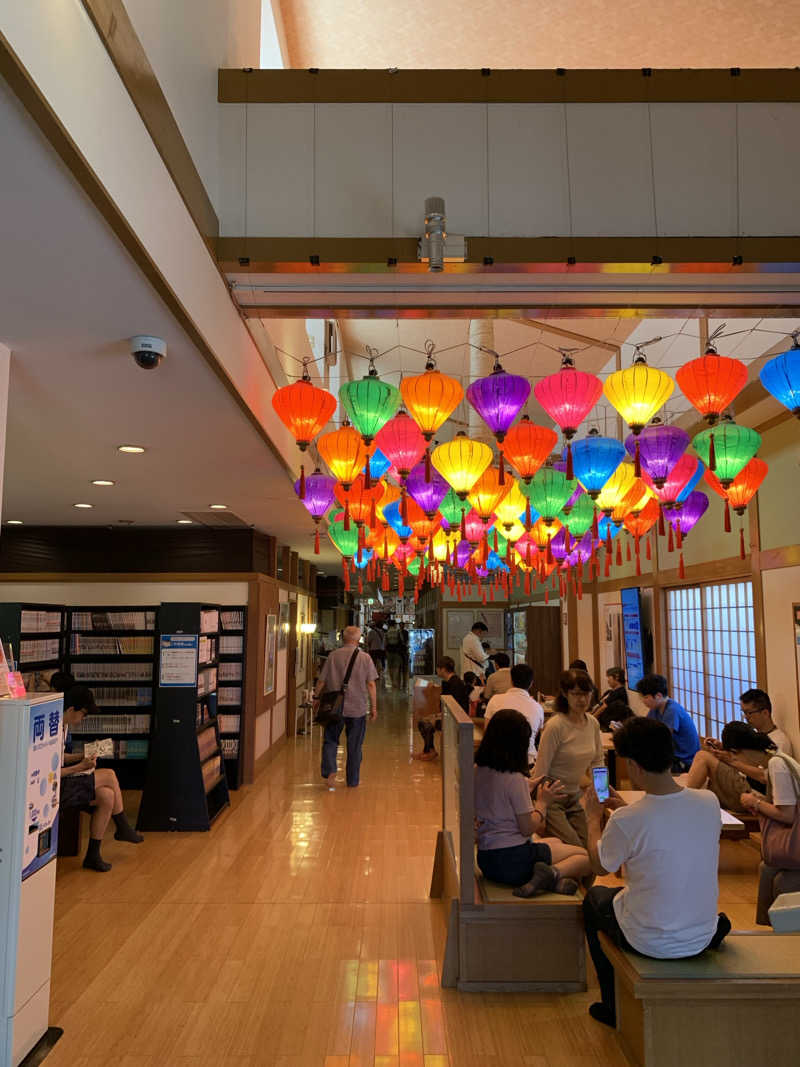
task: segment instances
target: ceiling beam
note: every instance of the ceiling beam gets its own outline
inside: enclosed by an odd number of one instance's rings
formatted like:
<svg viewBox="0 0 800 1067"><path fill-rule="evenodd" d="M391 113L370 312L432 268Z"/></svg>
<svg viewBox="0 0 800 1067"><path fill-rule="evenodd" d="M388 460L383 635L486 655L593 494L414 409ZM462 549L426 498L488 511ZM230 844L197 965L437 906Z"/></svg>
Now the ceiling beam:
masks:
<svg viewBox="0 0 800 1067"><path fill-rule="evenodd" d="M621 346L613 343L596 339L589 336L547 323L532 319L522 318L518 322L524 325L539 329L564 338L581 342L591 346L603 349L617 355L621 352Z"/></svg>

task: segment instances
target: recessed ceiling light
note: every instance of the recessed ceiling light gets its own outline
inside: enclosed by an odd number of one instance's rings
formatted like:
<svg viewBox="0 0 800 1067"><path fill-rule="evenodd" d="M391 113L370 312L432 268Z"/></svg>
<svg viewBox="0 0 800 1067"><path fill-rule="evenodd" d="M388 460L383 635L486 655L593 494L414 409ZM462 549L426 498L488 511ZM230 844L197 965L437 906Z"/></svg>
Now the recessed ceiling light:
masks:
<svg viewBox="0 0 800 1067"><path fill-rule="evenodd" d="M177 520L178 524L192 524L192 520L191 520L185 518Z"/></svg>
<svg viewBox="0 0 800 1067"><path fill-rule="evenodd" d="M210 504L209 507L213 510L227 510L227 505L221 504Z"/></svg>
<svg viewBox="0 0 800 1067"><path fill-rule="evenodd" d="M21 525L23 524L22 520L7 520L7 525Z"/></svg>
<svg viewBox="0 0 800 1067"><path fill-rule="evenodd" d="M145 449L141 446L131 445L120 445L117 450L123 453L134 454L139 454L144 453Z"/></svg>
<svg viewBox="0 0 800 1067"><path fill-rule="evenodd" d="M111 480L101 479L92 480L91 484L97 486L106 487L115 485L115 482Z"/></svg>
<svg viewBox="0 0 800 1067"><path fill-rule="evenodd" d="M76 503L72 506L79 509L89 509L93 508L93 505L88 503Z"/></svg>

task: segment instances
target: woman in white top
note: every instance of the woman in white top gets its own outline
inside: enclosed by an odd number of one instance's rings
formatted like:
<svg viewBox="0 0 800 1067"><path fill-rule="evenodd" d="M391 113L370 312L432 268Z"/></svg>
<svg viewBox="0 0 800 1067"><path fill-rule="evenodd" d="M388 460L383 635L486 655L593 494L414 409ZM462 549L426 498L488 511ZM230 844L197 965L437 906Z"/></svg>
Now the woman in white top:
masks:
<svg viewBox="0 0 800 1067"><path fill-rule="evenodd" d="M489 722L475 757L474 795L478 866L487 879L514 887L515 896L530 897L548 891L571 895L577 891L577 879L592 873L586 849L567 845L556 839L532 835L543 835L548 806L561 795L559 782L541 782L535 807L531 800L527 755L531 732L530 724L521 713L512 709L504 709L497 712Z"/></svg>
<svg viewBox="0 0 800 1067"><path fill-rule="evenodd" d="M561 674L555 705L556 712L545 726L540 739L537 759L532 774L533 778L551 777L559 779L565 795L550 804L547 814L547 832L568 844L585 847L588 835L585 813L580 803L580 792L589 768L604 765L604 759L600 727L597 721L589 712L594 686L588 674L582 670L569 669Z"/></svg>

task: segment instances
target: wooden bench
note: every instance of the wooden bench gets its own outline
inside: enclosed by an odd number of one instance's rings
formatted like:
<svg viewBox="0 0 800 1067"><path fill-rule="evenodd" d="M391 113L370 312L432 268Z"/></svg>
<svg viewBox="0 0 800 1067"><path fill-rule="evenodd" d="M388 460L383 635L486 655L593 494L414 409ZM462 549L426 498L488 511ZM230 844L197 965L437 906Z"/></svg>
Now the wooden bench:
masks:
<svg viewBox="0 0 800 1067"><path fill-rule="evenodd" d="M80 824L80 819L83 808L74 807L60 807L58 814L58 828L57 855L65 857L78 855L80 848L81 831Z"/></svg>
<svg viewBox="0 0 800 1067"><path fill-rule="evenodd" d="M638 1067L753 1067L754 1063L782 1067L800 1063L800 935L788 934L734 932L728 936L720 949L690 960L655 960L621 950L605 935L599 934L603 949L615 969L617 1038L630 1063Z"/></svg>

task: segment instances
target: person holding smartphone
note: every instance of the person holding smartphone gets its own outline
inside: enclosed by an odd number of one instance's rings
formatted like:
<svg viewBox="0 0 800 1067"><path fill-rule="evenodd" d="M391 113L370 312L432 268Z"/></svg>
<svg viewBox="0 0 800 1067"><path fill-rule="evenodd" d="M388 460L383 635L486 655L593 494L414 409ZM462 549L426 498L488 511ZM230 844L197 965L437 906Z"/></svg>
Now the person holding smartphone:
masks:
<svg viewBox="0 0 800 1067"><path fill-rule="evenodd" d="M672 775L674 752L672 732L665 723L636 716L626 722L612 735L617 756L627 759L632 786L647 795L628 806L595 769L593 773L597 786L586 791L584 798L588 829L588 850L595 874L603 875L626 867L626 887L595 886L587 891L583 906L586 937L600 986L601 1001L589 1006L592 1018L612 1027L616 1025L614 971L597 937L601 930L620 947L656 959L689 958L719 945L732 926L724 914L717 915L719 842L721 819L719 801L711 791L690 789L678 785ZM603 827L605 811L612 813Z"/></svg>

